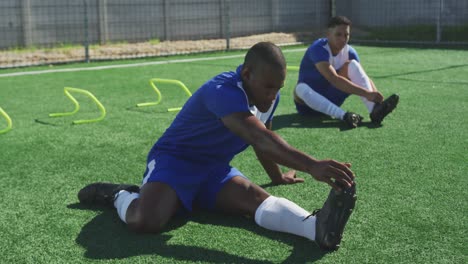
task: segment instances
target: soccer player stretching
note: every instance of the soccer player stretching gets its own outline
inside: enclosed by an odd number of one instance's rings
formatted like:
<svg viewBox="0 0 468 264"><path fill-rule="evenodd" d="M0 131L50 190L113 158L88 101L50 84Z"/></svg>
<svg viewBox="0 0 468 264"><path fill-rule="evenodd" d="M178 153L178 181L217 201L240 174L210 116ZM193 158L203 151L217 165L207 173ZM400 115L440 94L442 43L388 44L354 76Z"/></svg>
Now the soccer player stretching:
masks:
<svg viewBox="0 0 468 264"><path fill-rule="evenodd" d="M377 89L374 83L367 75L361 65L357 52L349 44L351 21L343 16L332 17L328 24L327 37L318 39L307 49L300 66L298 82L294 92L294 100L298 113L305 115L319 115L324 114L344 121L352 128L358 127L364 117L352 112L347 112L340 107L348 96L352 94L360 96L368 110L372 123L379 125L386 116L396 108L399 100L398 95L394 94L383 101L383 96Z"/></svg>
<svg viewBox="0 0 468 264"><path fill-rule="evenodd" d="M259 225L267 229L295 234L316 241L323 250L334 250L338 248L343 232L356 201L354 176L349 163L343 163L333 160L318 160L294 148L271 130L272 118L279 101L279 90L283 87L286 75L286 62L281 50L272 43L262 42L251 47L245 57L244 63L234 72L226 72L216 76L204 84L191 96L170 126L156 143L148 154L147 167L141 187L127 184L97 183L90 184L79 191L78 198L82 204L102 204L115 207L120 218L135 232L161 232L170 219L180 210L191 211L194 205L203 209L250 216ZM251 181L238 170L229 164L235 155L246 149L251 144L260 162L274 184L291 184L305 181L296 177L296 170L306 172L319 181L329 184L332 188L322 208L312 214L287 199L273 196ZM282 173L278 163L295 170Z"/></svg>

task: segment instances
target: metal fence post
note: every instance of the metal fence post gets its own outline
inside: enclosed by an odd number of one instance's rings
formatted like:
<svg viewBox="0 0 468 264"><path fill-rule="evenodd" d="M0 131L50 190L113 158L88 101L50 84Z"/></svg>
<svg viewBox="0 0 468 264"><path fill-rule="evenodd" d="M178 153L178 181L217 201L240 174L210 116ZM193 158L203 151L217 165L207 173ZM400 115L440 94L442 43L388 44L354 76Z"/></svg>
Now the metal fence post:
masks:
<svg viewBox="0 0 468 264"><path fill-rule="evenodd" d="M220 33L219 38L225 38L225 25L226 21L225 14L225 0L219 0L219 18L220 24L219 22L220 27L220 29L219 27Z"/></svg>
<svg viewBox="0 0 468 264"><path fill-rule="evenodd" d="M83 0L84 8L84 23L85 39L84 43L85 51L85 62L88 63L90 62L89 53L89 32L88 19L88 15L87 0Z"/></svg>
<svg viewBox="0 0 468 264"><path fill-rule="evenodd" d="M337 16L336 15L336 2L335 0L331 0L329 1L330 5L330 18L333 17Z"/></svg>
<svg viewBox="0 0 468 264"><path fill-rule="evenodd" d="M439 10L437 18L436 31L436 43L440 43L442 34L442 30L443 30L441 25L442 21L442 14L444 5L443 0L439 0Z"/></svg>
<svg viewBox="0 0 468 264"><path fill-rule="evenodd" d="M107 0L97 0L98 2L98 13L99 17L98 21L99 25L99 43L101 44L105 44L107 43L109 39L108 32L108 28L107 7Z"/></svg>
<svg viewBox="0 0 468 264"><path fill-rule="evenodd" d="M279 26L279 20L280 14L279 10L280 10L279 4L279 0L271 0L271 31L274 32L280 31Z"/></svg>
<svg viewBox="0 0 468 264"><path fill-rule="evenodd" d="M32 45L32 26L31 17L32 19L31 12L31 7L30 0L22 0L21 5L21 15L22 35L23 45L24 47L28 47Z"/></svg>
<svg viewBox="0 0 468 264"><path fill-rule="evenodd" d="M226 30L225 28L226 36L226 50L229 50L230 48L230 12L230 0L224 0L226 1L225 5L226 23Z"/></svg>
<svg viewBox="0 0 468 264"><path fill-rule="evenodd" d="M168 41L169 40L171 39L171 35L170 20L170 2L167 0L163 0L163 7L164 25L164 40Z"/></svg>

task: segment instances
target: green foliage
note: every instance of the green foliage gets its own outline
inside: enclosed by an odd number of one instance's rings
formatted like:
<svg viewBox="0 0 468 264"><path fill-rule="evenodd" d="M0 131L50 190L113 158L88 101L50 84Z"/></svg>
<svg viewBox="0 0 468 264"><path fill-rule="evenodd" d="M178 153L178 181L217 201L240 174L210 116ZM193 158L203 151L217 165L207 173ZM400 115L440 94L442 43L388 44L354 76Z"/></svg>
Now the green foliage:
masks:
<svg viewBox="0 0 468 264"><path fill-rule="evenodd" d="M153 45L156 45L160 43L160 39L156 38L157 39L150 39L148 42Z"/></svg>
<svg viewBox="0 0 468 264"><path fill-rule="evenodd" d="M358 202L345 233L341 249L335 253L323 254L314 243L299 237L269 231L257 226L252 219L199 212L188 218L178 218L160 235L140 235L129 232L113 210L88 209L78 206L76 194L86 184L97 181L121 182L139 184L145 169L146 154L177 114L165 112L165 108L183 105L187 97L179 89L169 86L159 87L164 98L160 106L136 108L135 104L157 99L147 80L157 77L181 80L193 92L208 79L222 71L233 70L242 62L242 58L87 71L54 73L0 78L0 105L12 118L13 130L0 136L0 198L2 202L0 217L0 254L4 263L84 263L97 261L131 263L319 263L466 263L468 208L466 200L468 147L466 114L468 110L468 51L357 47L363 64L384 96L400 93L400 105L384 122L382 127L376 128L366 123L355 130L346 130L340 121L304 119L296 116L291 94L298 74L289 72L274 124L274 130L292 145L320 159L331 158L352 163L358 184ZM321 207L329 188L300 171L298 176L306 179L305 183L285 186L268 186L269 181L250 148L233 160L233 165L273 195L285 197L310 210ZM63 86L86 89L93 93L106 107L107 117L101 122L83 125L70 125L73 120L99 116L96 106L87 97L75 95L82 108L74 117L48 118L48 113L71 111L74 105L63 95ZM358 97L350 97L342 108L357 112L367 117L365 108ZM289 64L298 66L304 51L284 52ZM91 67L102 63L86 65L66 65L53 68ZM0 117L0 130L6 123Z"/></svg>
<svg viewBox="0 0 468 264"><path fill-rule="evenodd" d="M51 47L47 46L33 45L25 47L16 46L16 47L9 48L5 51L9 51L17 53L26 53L40 50L45 52L49 52L53 50L63 51L64 52L76 49L82 49L83 45L79 44L65 43L58 43Z"/></svg>

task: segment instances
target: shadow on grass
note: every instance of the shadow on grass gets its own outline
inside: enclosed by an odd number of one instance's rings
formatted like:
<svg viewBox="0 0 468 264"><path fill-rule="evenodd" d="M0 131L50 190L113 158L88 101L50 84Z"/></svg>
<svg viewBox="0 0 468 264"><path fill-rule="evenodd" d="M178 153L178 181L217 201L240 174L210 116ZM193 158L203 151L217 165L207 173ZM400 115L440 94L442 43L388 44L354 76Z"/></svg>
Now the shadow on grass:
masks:
<svg viewBox="0 0 468 264"><path fill-rule="evenodd" d="M468 64L462 64L460 65L452 65L444 67L429 69L413 71L405 72L401 73L397 73L386 75L377 76L373 76L373 78L380 78L384 79L387 78L391 78L405 76L414 74L425 73L437 72L440 71L452 69L467 67L468 65Z"/></svg>
<svg viewBox="0 0 468 264"><path fill-rule="evenodd" d="M52 117L47 115L43 115L34 119L34 122L43 125L61 127L65 126L69 126L82 125L80 124L75 124L74 121L81 120L87 120L92 122L86 122L83 124L92 123L97 123L102 121L104 120L95 120L96 117L94 112L82 111L84 114L77 114Z"/></svg>
<svg viewBox="0 0 468 264"><path fill-rule="evenodd" d="M352 129L347 124L340 120L334 119L324 115L316 116L306 116L295 113L289 113L291 114L277 115L273 118L273 130L278 130L284 128L337 128L341 131L347 131ZM366 127L372 129L381 127L381 125L376 125L369 121L363 121L358 127Z"/></svg>
<svg viewBox="0 0 468 264"><path fill-rule="evenodd" d="M410 78L396 77L395 79L406 81L422 83L426 83L435 84L435 83L440 84L444 84L463 85L468 85L468 82L466 81L443 81L439 80L435 81L434 80L430 80L414 79Z"/></svg>
<svg viewBox="0 0 468 264"><path fill-rule="evenodd" d="M35 122L43 125L54 126L58 126L61 125L54 122L49 122L51 121L44 118L40 119L38 118L34 120Z"/></svg>
<svg viewBox="0 0 468 264"><path fill-rule="evenodd" d="M42 125L55 126L69 126L74 125L73 123L73 119L67 118L63 118L45 117L40 117L42 118L38 118L34 119L35 122Z"/></svg>
<svg viewBox="0 0 468 264"><path fill-rule="evenodd" d="M134 256L147 255L156 255L181 261L196 261L218 263L273 263L270 261L253 259L235 255L218 250L209 249L201 247L180 245L171 245L167 243L173 236L166 233L178 228L190 221L203 224L215 225L245 229L274 240L278 240L293 247L292 253L281 263L302 263L316 261L326 254L313 242L301 237L270 231L257 226L253 221L244 217L230 216L204 212L197 212L188 218L182 217L175 217L167 227L165 232L158 234L137 234L129 231L117 216L116 211L94 207L87 207L76 203L66 206L71 209L103 211L85 225L76 239L77 243L86 249L85 257L92 259L122 259Z"/></svg>

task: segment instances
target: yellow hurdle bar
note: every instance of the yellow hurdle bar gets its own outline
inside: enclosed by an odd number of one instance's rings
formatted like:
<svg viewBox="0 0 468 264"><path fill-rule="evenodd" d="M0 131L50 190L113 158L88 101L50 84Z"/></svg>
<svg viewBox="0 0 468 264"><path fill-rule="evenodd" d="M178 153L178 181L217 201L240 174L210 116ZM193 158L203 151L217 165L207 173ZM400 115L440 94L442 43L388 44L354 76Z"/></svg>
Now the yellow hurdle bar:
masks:
<svg viewBox="0 0 468 264"><path fill-rule="evenodd" d="M0 134L6 133L7 132L12 129L12 121L11 119L5 111L0 107L0 113L7 121L7 128L0 130Z"/></svg>
<svg viewBox="0 0 468 264"><path fill-rule="evenodd" d="M101 103L93 94L86 90L82 89L75 88L69 87L65 87L64 90L65 95L74 103L75 107L75 108L72 112L58 113L52 113L48 115L51 117L69 116L77 113L80 108L80 106L77 100L72 96L70 92L74 92L86 95L86 96L90 97L93 102L97 105L101 113L101 116L95 119L89 119L77 120L73 121L73 124L80 124L96 122L100 121L104 119L106 115L106 111L104 107Z"/></svg>
<svg viewBox="0 0 468 264"><path fill-rule="evenodd" d="M181 88L190 98L192 95L190 91L181 81L177 80L169 79L154 78L149 80L149 82L155 92L156 92L157 96L157 100L154 102L140 103L136 105L137 107L152 106L156 105L160 103L162 99L162 95L158 88L157 89L156 83L163 84L170 84L175 85ZM167 111L170 112L175 111L179 111L183 108L179 107L175 107L171 108L168 108Z"/></svg>
<svg viewBox="0 0 468 264"><path fill-rule="evenodd" d="M294 71L299 71L299 66L287 66L287 70Z"/></svg>

